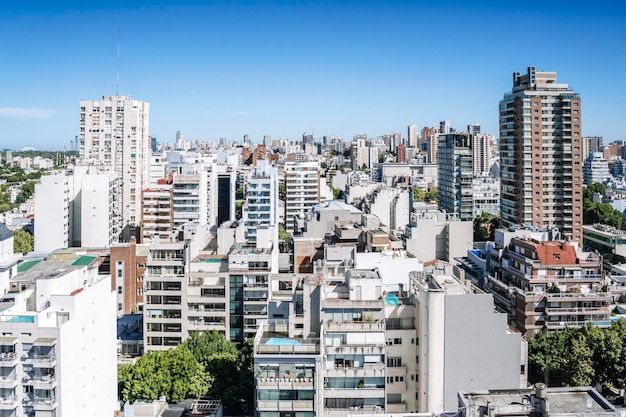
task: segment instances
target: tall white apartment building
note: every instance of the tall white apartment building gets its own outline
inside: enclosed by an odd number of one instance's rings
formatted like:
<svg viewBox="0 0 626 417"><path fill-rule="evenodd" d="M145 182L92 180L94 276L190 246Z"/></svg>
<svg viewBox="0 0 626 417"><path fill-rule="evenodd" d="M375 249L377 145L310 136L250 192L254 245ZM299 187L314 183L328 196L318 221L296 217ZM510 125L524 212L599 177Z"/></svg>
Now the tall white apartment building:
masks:
<svg viewBox="0 0 626 417"><path fill-rule="evenodd" d="M267 160L258 160L256 165L253 170L248 176L248 182L246 199L247 201L247 206L244 211L244 220L246 228L246 239L251 242L256 242L257 236L257 229L260 227L273 226L276 234L273 241L277 243L278 235L278 176L277 169Z"/></svg>
<svg viewBox="0 0 626 417"><path fill-rule="evenodd" d="M150 176L150 161L151 143L149 135L149 103L124 96L105 96L100 100L80 100L80 123L79 152L82 163L106 167L116 172L121 180L121 213L125 237L129 237L139 223L141 216L141 190L148 187Z"/></svg>
<svg viewBox="0 0 626 417"><path fill-rule="evenodd" d="M202 164L182 164L173 178L173 223L175 228L187 222L196 222L202 225L215 225L217 218L217 175L214 171Z"/></svg>
<svg viewBox="0 0 626 417"><path fill-rule="evenodd" d="M74 194L72 177L63 172L42 176L35 185L35 251L49 252L59 248L66 248L71 246L73 242L71 223L73 219L73 202Z"/></svg>
<svg viewBox="0 0 626 417"><path fill-rule="evenodd" d="M63 250L55 252L42 261L28 261L20 266L21 273L9 281L9 292L0 299L3 309L0 313L0 374L0 409L3 416L87 416L110 417L119 407L117 403L116 346L116 325L115 294L111 291L110 276L98 275L98 257Z"/></svg>
<svg viewBox="0 0 626 417"><path fill-rule="evenodd" d="M20 254L14 254L14 242L13 233L7 228L5 224L0 223L0 293L4 293L8 287L8 281L17 274L17 263L21 256Z"/></svg>
<svg viewBox="0 0 626 417"><path fill-rule="evenodd" d="M407 147L414 148L418 147L419 138L417 125L413 124L408 126L407 131L408 129L407 143Z"/></svg>
<svg viewBox="0 0 626 417"><path fill-rule="evenodd" d="M297 220L304 217L311 207L320 203L320 174L317 162L286 162L284 169L285 193L285 229L293 232L297 224Z"/></svg>
<svg viewBox="0 0 626 417"><path fill-rule="evenodd" d="M43 176L35 186L35 251L48 252L61 248L84 246L85 247L108 247L118 240L121 230L119 191L119 179L116 173L107 171L101 172L97 167L75 166L74 171L58 172Z"/></svg>

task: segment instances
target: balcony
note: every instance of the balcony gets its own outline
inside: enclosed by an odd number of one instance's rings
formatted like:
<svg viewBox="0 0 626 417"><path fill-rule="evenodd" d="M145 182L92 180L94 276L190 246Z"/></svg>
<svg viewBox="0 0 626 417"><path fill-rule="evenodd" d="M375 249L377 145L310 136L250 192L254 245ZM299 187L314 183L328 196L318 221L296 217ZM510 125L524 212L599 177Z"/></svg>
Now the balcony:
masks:
<svg viewBox="0 0 626 417"><path fill-rule="evenodd" d="M325 407L324 412L324 417L344 417L348 415L361 414L382 414L387 413L383 407L374 405L363 405L361 406L356 406L342 409L338 408L333 408Z"/></svg>
<svg viewBox="0 0 626 417"><path fill-rule="evenodd" d="M15 387L16 386L18 382L15 376L16 375L6 375L4 376L0 376L0 388L6 388L10 389Z"/></svg>
<svg viewBox="0 0 626 417"><path fill-rule="evenodd" d="M9 395L11 396L0 397L0 410L12 410L16 408L18 404L18 402L15 396L13 395Z"/></svg>
<svg viewBox="0 0 626 417"><path fill-rule="evenodd" d="M314 405L313 401L297 401L281 400L279 401L257 401L257 411L314 411Z"/></svg>
<svg viewBox="0 0 626 417"><path fill-rule="evenodd" d="M4 353L0 353L0 366L5 367L11 367L16 365L18 361L18 358L15 352L2 352Z"/></svg>
<svg viewBox="0 0 626 417"><path fill-rule="evenodd" d="M36 355L32 355L32 362L34 367L43 367L50 368L55 366L56 364L56 356L53 354L42 355L40 354L34 354Z"/></svg>
<svg viewBox="0 0 626 417"><path fill-rule="evenodd" d="M33 401L33 408L37 411L50 411L54 410L57 406L57 401L55 397L49 398L47 398L35 397Z"/></svg>
<svg viewBox="0 0 626 417"><path fill-rule="evenodd" d="M352 321L348 321L338 322L327 320L324 326L326 331L356 331L360 332L365 331L385 331L385 323L381 321L372 322Z"/></svg>
<svg viewBox="0 0 626 417"><path fill-rule="evenodd" d="M256 383L257 389L271 389L288 390L309 389L314 389L314 378L309 377L307 378L280 378L260 377L256 377Z"/></svg>
<svg viewBox="0 0 626 417"><path fill-rule="evenodd" d="M367 355L378 355L385 354L385 345L375 345L365 346L361 345L349 346L344 345L342 346L326 346L325 349L326 354L344 354Z"/></svg>
<svg viewBox="0 0 626 417"><path fill-rule="evenodd" d="M362 388L342 388L324 387L324 398L353 398L357 399L366 398L385 398L385 387L376 387L378 386L369 387L366 385Z"/></svg>
<svg viewBox="0 0 626 417"><path fill-rule="evenodd" d="M366 365L363 367L347 367L339 365L335 366L336 367L324 370L324 377L342 377L340 378L348 377L386 377L385 366L381 362L380 364L374 364Z"/></svg>

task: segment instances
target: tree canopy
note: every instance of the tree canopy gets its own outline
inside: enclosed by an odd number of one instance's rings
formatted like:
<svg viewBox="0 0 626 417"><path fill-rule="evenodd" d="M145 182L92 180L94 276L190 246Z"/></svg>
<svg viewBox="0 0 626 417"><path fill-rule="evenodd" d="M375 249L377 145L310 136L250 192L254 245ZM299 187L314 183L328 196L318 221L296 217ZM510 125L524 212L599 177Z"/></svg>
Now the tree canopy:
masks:
<svg viewBox="0 0 626 417"><path fill-rule="evenodd" d="M239 414L252 405L253 397L253 370L252 349L246 349L246 343L240 352L234 342L228 340L218 332L214 332L200 334L196 333L191 335L183 344L203 366L209 374L213 376L216 382L209 388L206 394L209 398L221 399L225 409L231 414Z"/></svg>
<svg viewBox="0 0 626 417"><path fill-rule="evenodd" d="M475 217L473 227L474 228L473 239L476 242L493 241L494 239L495 230L499 227L500 223L500 219L496 216L487 212L483 212L478 216Z"/></svg>
<svg viewBox="0 0 626 417"><path fill-rule="evenodd" d="M164 395L169 402L178 402L186 398L192 398L204 395L211 386L214 378L206 372L204 365L197 360L189 349L183 345L179 345L178 347L164 351L154 351L148 352L138 359L136 363L128 365L122 365L118 370L118 387L120 396L124 401L145 400L155 400Z"/></svg>
<svg viewBox="0 0 626 417"><path fill-rule="evenodd" d="M19 229L14 231L13 237L14 253L18 254L20 253L25 255L30 252L34 249L34 237L29 233L23 230Z"/></svg>
<svg viewBox="0 0 626 417"><path fill-rule="evenodd" d="M593 195L597 193L604 195L606 188L602 183L592 183L583 189L583 218L584 224L590 224L599 223L609 225L621 230L626 230L626 218L622 212L613 208L610 204L601 202L595 203L592 200Z"/></svg>
<svg viewBox="0 0 626 417"><path fill-rule="evenodd" d="M544 330L528 342L529 382L543 382L553 386L594 386L598 384L609 387L618 388L626 386L626 320L620 319L606 329L599 328L590 323L582 328L569 328L547 335Z"/></svg>

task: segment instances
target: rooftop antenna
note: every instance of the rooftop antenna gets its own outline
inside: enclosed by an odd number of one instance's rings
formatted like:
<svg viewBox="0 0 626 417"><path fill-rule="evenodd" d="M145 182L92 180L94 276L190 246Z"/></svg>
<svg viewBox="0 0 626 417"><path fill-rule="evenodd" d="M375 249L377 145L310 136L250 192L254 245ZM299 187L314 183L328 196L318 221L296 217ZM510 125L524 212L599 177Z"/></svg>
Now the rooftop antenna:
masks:
<svg viewBox="0 0 626 417"><path fill-rule="evenodd" d="M116 66L116 94L114 95L118 96L119 90L119 71L120 51L120 30L118 27L117 34L117 45Z"/></svg>

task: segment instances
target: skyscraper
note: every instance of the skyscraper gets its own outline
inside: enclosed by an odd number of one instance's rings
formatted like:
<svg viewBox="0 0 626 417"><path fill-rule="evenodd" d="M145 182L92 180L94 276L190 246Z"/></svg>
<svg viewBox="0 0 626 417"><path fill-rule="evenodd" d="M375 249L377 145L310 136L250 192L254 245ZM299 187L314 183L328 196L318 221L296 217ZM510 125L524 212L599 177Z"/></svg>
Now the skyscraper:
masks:
<svg viewBox="0 0 626 417"><path fill-rule="evenodd" d="M99 166L104 170L111 170L116 172L121 180L121 192L123 236L127 240L140 222L142 210L142 190L149 186L149 166L151 141L149 135L149 103L124 96L105 96L100 100L80 100L80 134L79 151L81 163Z"/></svg>
<svg viewBox="0 0 626 417"><path fill-rule="evenodd" d="M533 67L529 67L526 74L513 73L513 89L506 93L500 103L501 212L504 226L523 224L542 227L555 226L560 229L564 238L582 242L582 176L581 101L579 95L570 89L567 84L557 84L557 72L539 72Z"/></svg>
<svg viewBox="0 0 626 417"><path fill-rule="evenodd" d="M413 124L408 126L407 146L411 148L415 148L418 147L418 141L419 137L418 134L417 125Z"/></svg>
<svg viewBox="0 0 626 417"><path fill-rule="evenodd" d="M473 189L472 185L473 175L473 136L467 133L439 135L438 153L437 160L439 165L438 174L438 197L439 208L447 213L454 213L462 220L473 220Z"/></svg>

